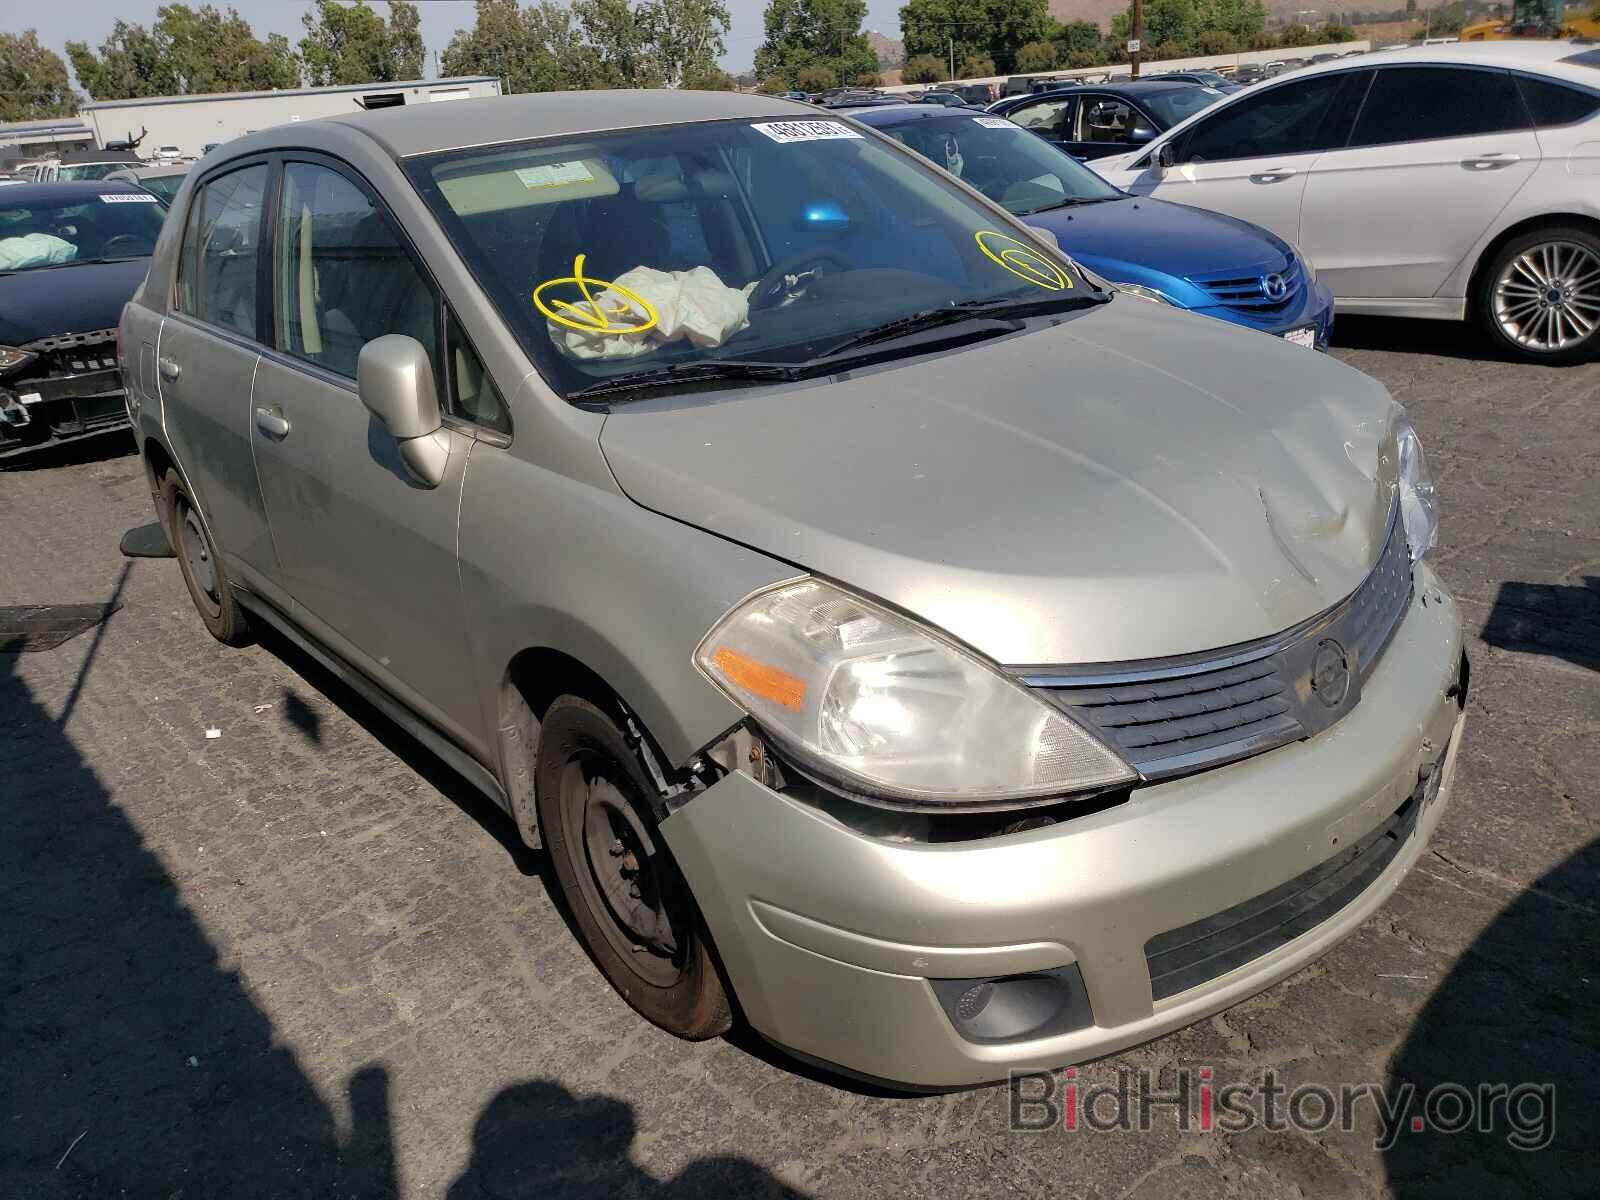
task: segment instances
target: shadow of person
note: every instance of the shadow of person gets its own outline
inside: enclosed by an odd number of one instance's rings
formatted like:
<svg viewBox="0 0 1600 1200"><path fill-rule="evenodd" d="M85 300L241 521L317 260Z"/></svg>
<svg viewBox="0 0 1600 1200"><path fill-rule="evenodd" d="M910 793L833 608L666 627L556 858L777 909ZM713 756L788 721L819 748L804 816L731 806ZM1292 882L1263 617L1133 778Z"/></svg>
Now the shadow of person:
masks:
<svg viewBox="0 0 1600 1200"><path fill-rule="evenodd" d="M733 1155L698 1159L665 1184L634 1164L629 1156L637 1125L631 1105L610 1096L578 1097L554 1081L536 1080L505 1088L487 1104L474 1126L472 1160L447 1192L447 1200L476 1200L480 1197L538 1197L542 1200L588 1200L593 1197L627 1196L650 1200L696 1200L703 1197L781 1197L804 1200L759 1165Z"/></svg>
<svg viewBox="0 0 1600 1200"><path fill-rule="evenodd" d="M1600 671L1600 576L1584 576L1581 585L1514 581L1502 582L1480 636L1487 644L1499 648L1560 658L1579 666Z"/></svg>
<svg viewBox="0 0 1600 1200"><path fill-rule="evenodd" d="M1594 1196L1600 1174L1600 1117L1593 1102L1594 1081L1600 1070L1600 840L1594 841L1537 881L1500 913L1467 950L1421 1012L1391 1066L1390 1102L1408 1087L1415 1091L1384 1157L1391 1190L1400 1198L1460 1195ZM1451 1132L1458 1121L1464 1104L1467 1127Z"/></svg>
<svg viewBox="0 0 1600 1200"><path fill-rule="evenodd" d="M357 1072L348 1084L352 1131L347 1137L265 1012L254 1001L236 972L226 969L180 889L129 816L22 676L20 656L0 653L0 1028L0 1194L9 1197L97 1196L388 1197L397 1194L386 1072L373 1066ZM87 654L69 693L77 696L94 658Z"/></svg>

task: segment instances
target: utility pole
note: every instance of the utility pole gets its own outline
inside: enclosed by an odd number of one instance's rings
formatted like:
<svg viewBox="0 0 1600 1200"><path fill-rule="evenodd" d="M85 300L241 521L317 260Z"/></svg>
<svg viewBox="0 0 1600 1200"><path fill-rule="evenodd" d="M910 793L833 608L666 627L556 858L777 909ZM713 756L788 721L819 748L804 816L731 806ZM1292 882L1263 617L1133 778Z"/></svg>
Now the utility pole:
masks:
<svg viewBox="0 0 1600 1200"><path fill-rule="evenodd" d="M949 49L949 79L954 82L955 76L953 34L948 35ZM1135 2L1142 2L1142 0L1135 0Z"/></svg>
<svg viewBox="0 0 1600 1200"><path fill-rule="evenodd" d="M1143 0L1132 0L1132 23L1129 46L1131 61L1131 78L1135 79L1139 78L1142 49L1143 19Z"/></svg>

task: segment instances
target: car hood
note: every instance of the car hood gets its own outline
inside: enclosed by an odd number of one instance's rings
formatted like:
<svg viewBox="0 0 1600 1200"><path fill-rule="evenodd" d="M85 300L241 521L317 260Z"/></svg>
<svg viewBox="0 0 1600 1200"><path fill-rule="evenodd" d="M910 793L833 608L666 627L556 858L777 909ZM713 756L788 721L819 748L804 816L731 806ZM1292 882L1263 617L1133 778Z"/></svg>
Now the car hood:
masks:
<svg viewBox="0 0 1600 1200"><path fill-rule="evenodd" d="M1285 269L1290 253L1289 247L1270 233L1237 218L1149 198L1126 198L1032 214L1023 219L1030 225L1047 229L1054 235L1063 251L1112 281L1141 277L1153 270L1184 278L1239 269L1268 271Z"/></svg>
<svg viewBox="0 0 1600 1200"><path fill-rule="evenodd" d="M1322 355L1206 318L1124 297L1056 325L898 364L796 385L622 404L604 422L600 443L621 487L637 503L895 604L1008 666L1137 660L1212 649L1276 633L1335 604L1359 586L1378 557L1394 491L1393 402L1377 382Z"/></svg>
<svg viewBox="0 0 1600 1200"><path fill-rule="evenodd" d="M150 259L142 257L118 261L31 269L0 277L0 345L18 345L49 336L114 329L119 323L122 309L146 275Z"/></svg>

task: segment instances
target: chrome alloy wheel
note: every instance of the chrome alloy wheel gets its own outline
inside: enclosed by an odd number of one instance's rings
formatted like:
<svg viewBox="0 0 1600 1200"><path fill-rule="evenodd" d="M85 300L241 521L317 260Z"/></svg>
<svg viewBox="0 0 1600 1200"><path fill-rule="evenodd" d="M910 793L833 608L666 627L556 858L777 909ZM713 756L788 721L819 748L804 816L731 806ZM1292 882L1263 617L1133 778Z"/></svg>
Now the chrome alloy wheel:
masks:
<svg viewBox="0 0 1600 1200"><path fill-rule="evenodd" d="M1507 261L1493 288L1494 316L1501 330L1513 342L1531 351L1548 353L1569 349L1588 339L1600 324L1600 256L1584 245L1566 240L1536 244Z"/></svg>

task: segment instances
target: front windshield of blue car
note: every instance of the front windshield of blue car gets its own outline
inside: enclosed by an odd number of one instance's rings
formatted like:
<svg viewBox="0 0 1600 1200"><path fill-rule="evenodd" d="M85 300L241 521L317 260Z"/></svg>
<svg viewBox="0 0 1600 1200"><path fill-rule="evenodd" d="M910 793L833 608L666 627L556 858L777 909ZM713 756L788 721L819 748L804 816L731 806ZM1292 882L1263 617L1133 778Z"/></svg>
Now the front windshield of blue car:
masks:
<svg viewBox="0 0 1600 1200"><path fill-rule="evenodd" d="M1078 203L1117 199L1124 194L1075 159L1048 142L1004 118L985 115L952 114L879 126L880 131L960 178L1019 217Z"/></svg>
<svg viewBox="0 0 1600 1200"><path fill-rule="evenodd" d="M569 396L629 375L672 368L714 369L728 362L781 369L815 361L890 324L935 310L1011 302L1093 303L1104 297L1071 267L918 158L838 118L797 116L793 119L712 121L444 152L409 161L409 174L460 255L552 386ZM977 159L1014 155L1012 144L1038 140L1000 120L999 130L940 112L927 123L955 122ZM1030 170L1055 182L1040 195L1060 197L1062 187L1109 189L1053 158Z"/></svg>
<svg viewBox="0 0 1600 1200"><path fill-rule="evenodd" d="M160 232L166 209L151 193L119 190L87 194L74 190L70 195L53 199L10 200L7 189L0 190L0 274L59 267L81 263L150 256Z"/></svg>
<svg viewBox="0 0 1600 1200"><path fill-rule="evenodd" d="M1138 102L1160 121L1163 127L1169 129L1189 116L1206 108L1222 99L1226 93L1214 87L1197 85L1141 96Z"/></svg>

